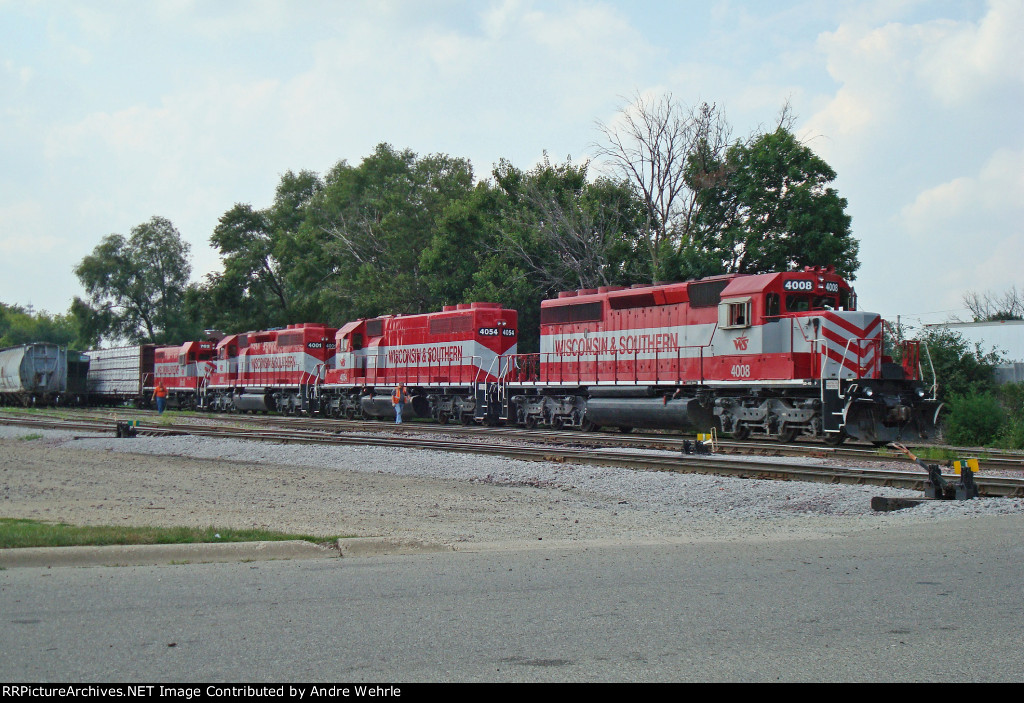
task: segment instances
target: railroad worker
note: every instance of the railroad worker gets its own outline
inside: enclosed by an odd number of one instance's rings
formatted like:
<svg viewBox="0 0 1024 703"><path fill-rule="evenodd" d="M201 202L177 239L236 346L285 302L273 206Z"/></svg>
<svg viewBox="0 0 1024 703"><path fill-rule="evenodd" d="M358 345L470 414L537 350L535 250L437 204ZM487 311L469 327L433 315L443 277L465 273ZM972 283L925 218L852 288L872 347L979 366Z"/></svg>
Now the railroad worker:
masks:
<svg viewBox="0 0 1024 703"><path fill-rule="evenodd" d="M162 381L158 381L153 393L153 396L156 403L158 414L162 414L166 406L167 390Z"/></svg>
<svg viewBox="0 0 1024 703"><path fill-rule="evenodd" d="M409 400L403 384L399 383L394 390L392 397L392 403L395 410L396 424L402 424L402 413L403 405Z"/></svg>

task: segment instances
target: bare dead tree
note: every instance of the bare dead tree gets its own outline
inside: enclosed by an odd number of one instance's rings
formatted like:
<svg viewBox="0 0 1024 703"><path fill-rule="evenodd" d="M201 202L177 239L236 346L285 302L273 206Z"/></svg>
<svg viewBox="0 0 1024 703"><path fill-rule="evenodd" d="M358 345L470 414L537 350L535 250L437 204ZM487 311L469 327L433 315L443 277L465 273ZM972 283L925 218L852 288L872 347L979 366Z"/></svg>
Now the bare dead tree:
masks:
<svg viewBox="0 0 1024 703"><path fill-rule="evenodd" d="M385 256L388 248L387 244L379 230L379 216L375 213L359 212L355 218L350 219L343 213L337 215L337 221L332 223L328 226L322 227L322 231L337 242L339 249L359 264L375 263Z"/></svg>
<svg viewBox="0 0 1024 703"><path fill-rule="evenodd" d="M519 238L503 231L499 246L517 259L530 274L530 278L548 290L566 290L580 288L592 288L609 284L609 266L608 249L616 232L615 223L609 222L606 217L589 212L576 201L563 206L553 194L531 187L521 195L529 207L521 211L520 226L533 232L539 239L540 247L529 247Z"/></svg>
<svg viewBox="0 0 1024 703"><path fill-rule="evenodd" d="M1024 320L1024 291L1019 291L1015 285L1001 294L988 293L980 294L972 291L967 293L963 296L963 302L976 322L1004 320Z"/></svg>
<svg viewBox="0 0 1024 703"><path fill-rule="evenodd" d="M731 138L731 129L717 105L705 103L689 107L675 100L670 92L660 97L649 97L637 94L610 123L596 123L603 140L592 145L598 158L604 158L615 174L631 183L645 202L647 241L653 273L658 272L662 248L667 241L680 250L694 236L696 216L699 210L698 189L712 185L708 181L723 177L720 167Z"/></svg>

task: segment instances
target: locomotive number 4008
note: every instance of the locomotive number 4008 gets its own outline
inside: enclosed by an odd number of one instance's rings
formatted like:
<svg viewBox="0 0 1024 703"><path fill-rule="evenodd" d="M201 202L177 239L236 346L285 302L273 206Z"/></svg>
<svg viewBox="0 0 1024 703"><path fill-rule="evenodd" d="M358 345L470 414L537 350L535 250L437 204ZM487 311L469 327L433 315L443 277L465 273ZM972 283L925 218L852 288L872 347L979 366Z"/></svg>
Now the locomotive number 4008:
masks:
<svg viewBox="0 0 1024 703"><path fill-rule="evenodd" d="M804 291L806 292L813 291L815 287L814 282L810 280L786 280L783 285L783 289L787 291ZM839 291L839 284L835 282L824 282L824 289L828 292L835 293Z"/></svg>

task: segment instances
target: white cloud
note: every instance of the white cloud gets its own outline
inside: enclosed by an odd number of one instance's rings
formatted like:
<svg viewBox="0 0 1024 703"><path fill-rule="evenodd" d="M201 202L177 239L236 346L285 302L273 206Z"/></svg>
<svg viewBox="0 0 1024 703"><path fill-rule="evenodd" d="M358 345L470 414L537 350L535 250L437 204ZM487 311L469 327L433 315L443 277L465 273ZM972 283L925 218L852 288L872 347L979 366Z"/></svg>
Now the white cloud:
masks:
<svg viewBox="0 0 1024 703"><path fill-rule="evenodd" d="M1024 150L1001 149L992 155L980 171L974 176L961 176L923 191L901 211L902 223L906 230L918 236L923 236L956 228L958 236L976 241L975 237L990 236L996 238L1018 232L1024 215Z"/></svg>
<svg viewBox="0 0 1024 703"><path fill-rule="evenodd" d="M909 114L926 112L931 101L938 100L936 107L969 106L982 97L993 99L992 93L1005 91L1007 82L1016 83L1018 91L1024 82L1024 45L1018 40L1024 30L1024 4L1016 0L992 0L985 15L977 22L935 20L919 24L886 23L878 28L853 22L842 23L834 32L823 33L817 42L825 56L829 73L841 85L832 101L809 121L806 129L826 134L868 135L896 120L905 120Z"/></svg>
<svg viewBox="0 0 1024 703"><path fill-rule="evenodd" d="M45 205L37 200L29 200L0 207L0 254L10 262L20 266L28 258L44 257L55 249L60 242L57 237L50 234L48 230L50 224Z"/></svg>
<svg viewBox="0 0 1024 703"><path fill-rule="evenodd" d="M32 68L28 66L20 66L8 58L2 62L4 73L16 79L17 82L23 86L28 84L34 76L34 72Z"/></svg>
<svg viewBox="0 0 1024 703"><path fill-rule="evenodd" d="M963 292L981 287L1008 287L1021 279L1005 261L1019 261L1023 255L1020 233L1024 139L1019 120L1024 99L1024 58L1014 38L1024 33L1024 5L1017 0L989 2L977 17L896 22L892 18L912 16L927 5L889 9L876 4L869 13L849 13L832 31L819 34L817 45L836 88L811 99L817 108L799 132L838 173L837 187L848 200L855 235L861 242L862 267L857 282L863 302L888 314L935 313L928 321L938 321L962 307Z"/></svg>
<svg viewBox="0 0 1024 703"><path fill-rule="evenodd" d="M1021 41L1021 33L1024 28L1024 4L1016 0L991 0L989 11L979 23L936 22L921 31L919 74L929 86L935 96L947 104L957 104L974 99L980 92L1003 86L1007 81L1024 85L1024 45Z"/></svg>
<svg viewBox="0 0 1024 703"><path fill-rule="evenodd" d="M934 273L933 285L913 293L917 301L910 309L923 310L953 310L961 307L965 291L1003 290L1024 284L1019 262L1024 255L1024 235L1020 224L1024 219L1024 172L1021 168L1024 150L1000 149L976 173L957 177L921 191L893 220L893 234L906 233L906 238L892 237L889 252L895 259Z"/></svg>

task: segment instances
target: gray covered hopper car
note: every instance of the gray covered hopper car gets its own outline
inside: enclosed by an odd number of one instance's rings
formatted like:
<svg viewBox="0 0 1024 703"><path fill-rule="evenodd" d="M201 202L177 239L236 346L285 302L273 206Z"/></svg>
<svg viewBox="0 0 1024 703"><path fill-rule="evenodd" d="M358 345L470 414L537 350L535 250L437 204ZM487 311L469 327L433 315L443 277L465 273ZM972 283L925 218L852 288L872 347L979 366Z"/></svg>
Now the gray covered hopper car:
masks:
<svg viewBox="0 0 1024 703"><path fill-rule="evenodd" d="M56 403L67 390L67 350L59 345L48 343L33 343L0 350L0 398L3 402L29 406Z"/></svg>

